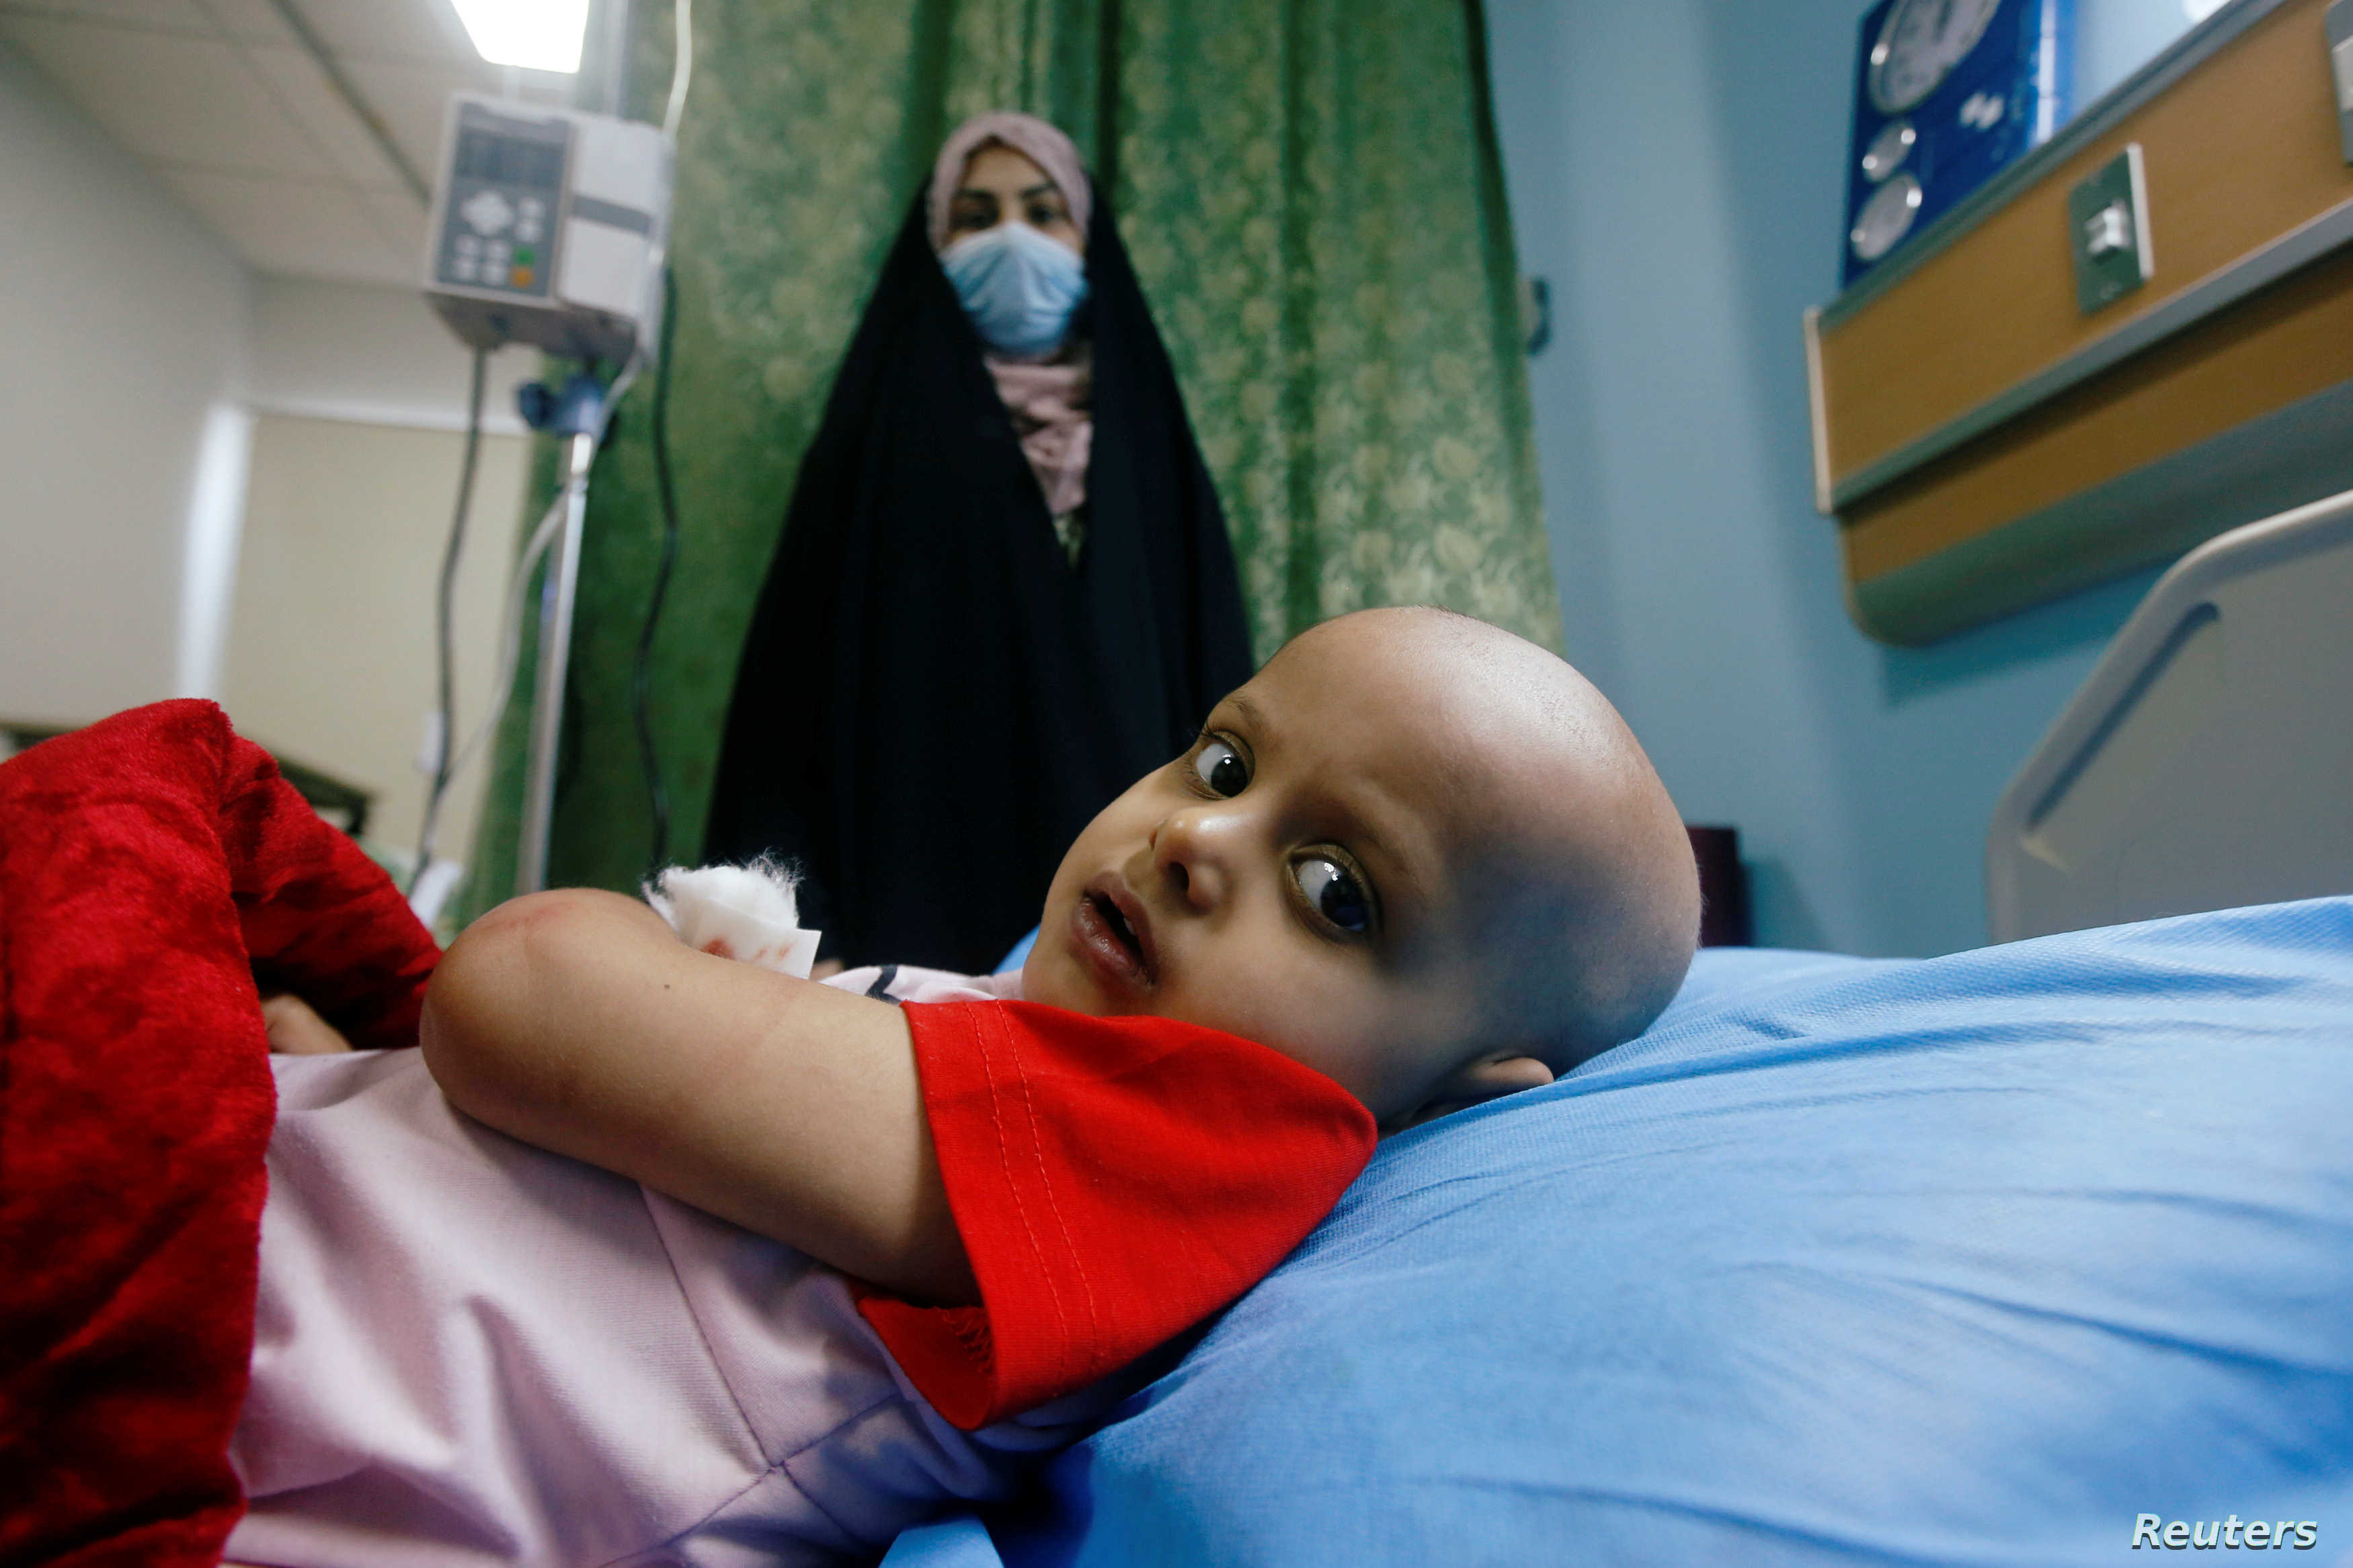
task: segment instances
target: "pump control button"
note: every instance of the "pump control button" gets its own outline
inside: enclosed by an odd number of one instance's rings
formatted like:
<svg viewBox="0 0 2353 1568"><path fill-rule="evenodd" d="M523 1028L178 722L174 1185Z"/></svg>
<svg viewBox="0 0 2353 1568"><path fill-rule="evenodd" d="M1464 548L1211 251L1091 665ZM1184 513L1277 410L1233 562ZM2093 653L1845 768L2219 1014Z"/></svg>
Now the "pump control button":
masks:
<svg viewBox="0 0 2353 1568"><path fill-rule="evenodd" d="M468 199L459 209L468 225L479 234L494 235L503 232L513 222L514 208L495 190L482 189Z"/></svg>

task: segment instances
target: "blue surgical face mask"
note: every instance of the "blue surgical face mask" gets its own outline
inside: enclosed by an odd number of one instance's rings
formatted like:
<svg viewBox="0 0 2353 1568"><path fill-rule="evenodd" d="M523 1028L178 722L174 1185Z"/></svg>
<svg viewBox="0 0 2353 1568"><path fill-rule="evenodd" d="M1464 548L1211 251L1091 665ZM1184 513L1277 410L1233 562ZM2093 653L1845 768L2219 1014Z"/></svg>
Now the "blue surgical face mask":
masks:
<svg viewBox="0 0 2353 1568"><path fill-rule="evenodd" d="M1000 353L1023 357L1045 354L1060 343L1068 332L1073 311L1088 294L1082 260L1067 247L1018 220L1006 222L953 243L941 254L941 264L982 340Z"/></svg>

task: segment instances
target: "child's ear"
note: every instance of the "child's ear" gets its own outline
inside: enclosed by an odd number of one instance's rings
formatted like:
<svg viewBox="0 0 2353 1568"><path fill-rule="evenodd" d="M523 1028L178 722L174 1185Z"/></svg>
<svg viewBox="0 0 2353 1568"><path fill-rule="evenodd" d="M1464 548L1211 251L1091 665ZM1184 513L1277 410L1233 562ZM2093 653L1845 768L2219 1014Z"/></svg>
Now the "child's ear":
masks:
<svg viewBox="0 0 2353 1568"><path fill-rule="evenodd" d="M1498 1055L1469 1062L1438 1084L1422 1106L1380 1130L1386 1136L1505 1095L1553 1083L1555 1073L1544 1062L1528 1056Z"/></svg>

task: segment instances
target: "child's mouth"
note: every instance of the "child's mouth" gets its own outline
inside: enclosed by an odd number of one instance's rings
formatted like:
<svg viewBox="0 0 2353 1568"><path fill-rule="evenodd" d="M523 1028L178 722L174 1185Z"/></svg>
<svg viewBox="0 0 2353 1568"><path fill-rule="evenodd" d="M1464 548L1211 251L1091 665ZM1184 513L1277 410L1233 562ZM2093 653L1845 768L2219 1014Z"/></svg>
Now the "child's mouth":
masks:
<svg viewBox="0 0 2353 1568"><path fill-rule="evenodd" d="M1155 983L1155 967L1149 942L1112 889L1100 882L1083 892L1073 913L1073 931L1079 953L1103 982L1119 990L1147 992Z"/></svg>
<svg viewBox="0 0 2353 1568"><path fill-rule="evenodd" d="M1113 934L1140 963L1142 955L1140 943L1129 921L1114 902L1106 896L1099 893L1092 893L1087 896Z"/></svg>

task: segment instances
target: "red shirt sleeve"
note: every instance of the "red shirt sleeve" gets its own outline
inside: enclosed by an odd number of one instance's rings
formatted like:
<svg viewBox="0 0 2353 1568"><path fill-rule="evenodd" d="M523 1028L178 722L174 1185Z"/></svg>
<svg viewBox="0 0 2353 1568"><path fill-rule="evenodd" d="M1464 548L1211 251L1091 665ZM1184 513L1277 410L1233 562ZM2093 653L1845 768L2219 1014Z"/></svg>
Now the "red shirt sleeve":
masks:
<svg viewBox="0 0 2353 1568"><path fill-rule="evenodd" d="M983 1298L979 1307L924 1308L869 1289L859 1307L920 1392L954 1425L968 1431L1074 1391L1124 1365L1231 1302L1277 1265L1328 1211L1370 1157L1377 1135L1368 1110L1330 1079L1264 1047L1211 1029L1151 1017L1099 1018L1019 1001L906 1005L924 1102L950 1205Z"/></svg>

